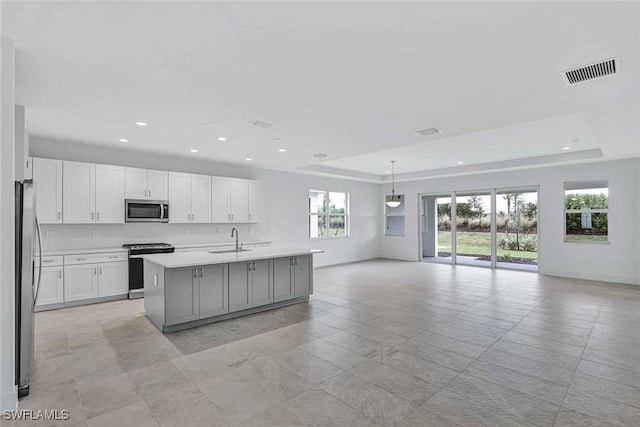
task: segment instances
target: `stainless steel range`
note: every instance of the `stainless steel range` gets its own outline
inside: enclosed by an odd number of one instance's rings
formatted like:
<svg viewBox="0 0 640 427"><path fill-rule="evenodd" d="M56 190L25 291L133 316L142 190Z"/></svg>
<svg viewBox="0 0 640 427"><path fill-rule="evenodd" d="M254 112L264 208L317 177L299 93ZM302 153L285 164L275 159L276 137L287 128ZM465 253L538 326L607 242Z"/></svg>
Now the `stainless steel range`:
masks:
<svg viewBox="0 0 640 427"><path fill-rule="evenodd" d="M129 250L129 299L140 298L144 296L144 282L143 261L141 257L146 254L168 253L172 253L176 250L173 245L166 243L136 243L132 244L124 244L123 247Z"/></svg>

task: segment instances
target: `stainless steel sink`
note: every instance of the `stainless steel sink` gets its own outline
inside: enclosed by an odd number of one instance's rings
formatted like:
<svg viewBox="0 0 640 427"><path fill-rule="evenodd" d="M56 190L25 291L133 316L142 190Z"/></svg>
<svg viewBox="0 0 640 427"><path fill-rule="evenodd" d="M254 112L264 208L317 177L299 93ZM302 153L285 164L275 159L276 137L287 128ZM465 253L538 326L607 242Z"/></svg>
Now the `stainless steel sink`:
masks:
<svg viewBox="0 0 640 427"><path fill-rule="evenodd" d="M208 253L217 254L227 253L242 252L250 251L250 249L240 249L236 251L235 249L231 249L229 250L225 250L207 251Z"/></svg>

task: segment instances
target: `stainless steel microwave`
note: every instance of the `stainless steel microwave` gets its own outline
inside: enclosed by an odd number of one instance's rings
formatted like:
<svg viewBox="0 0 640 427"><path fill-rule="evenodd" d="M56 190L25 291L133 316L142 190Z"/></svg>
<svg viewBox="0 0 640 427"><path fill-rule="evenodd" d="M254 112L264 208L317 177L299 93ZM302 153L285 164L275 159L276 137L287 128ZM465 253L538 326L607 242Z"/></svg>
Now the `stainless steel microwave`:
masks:
<svg viewBox="0 0 640 427"><path fill-rule="evenodd" d="M125 199L125 222L169 222L169 205L167 200L147 200Z"/></svg>

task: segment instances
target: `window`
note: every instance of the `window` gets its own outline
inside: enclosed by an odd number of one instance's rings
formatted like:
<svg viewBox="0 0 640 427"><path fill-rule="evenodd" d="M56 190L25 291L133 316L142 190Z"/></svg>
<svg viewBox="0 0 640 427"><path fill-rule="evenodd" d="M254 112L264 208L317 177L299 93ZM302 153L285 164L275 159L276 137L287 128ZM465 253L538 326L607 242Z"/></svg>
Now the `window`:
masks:
<svg viewBox="0 0 640 427"><path fill-rule="evenodd" d="M595 183L565 183L565 241L578 242L608 242L608 182L597 182Z"/></svg>
<svg viewBox="0 0 640 427"><path fill-rule="evenodd" d="M349 193L309 190L309 238L322 238L349 237L349 232L348 226L349 220Z"/></svg>

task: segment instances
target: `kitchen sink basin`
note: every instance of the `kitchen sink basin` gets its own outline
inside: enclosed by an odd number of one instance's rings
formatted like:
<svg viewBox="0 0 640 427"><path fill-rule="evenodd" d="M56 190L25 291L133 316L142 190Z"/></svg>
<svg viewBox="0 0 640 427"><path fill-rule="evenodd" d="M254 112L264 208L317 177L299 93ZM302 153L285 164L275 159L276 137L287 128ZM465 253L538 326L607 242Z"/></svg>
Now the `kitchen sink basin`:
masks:
<svg viewBox="0 0 640 427"><path fill-rule="evenodd" d="M208 253L217 254L227 253L242 252L250 251L250 249L240 249L237 251L234 249L230 249L232 250L217 250L207 251Z"/></svg>

